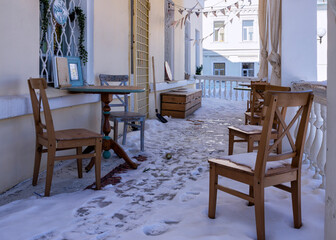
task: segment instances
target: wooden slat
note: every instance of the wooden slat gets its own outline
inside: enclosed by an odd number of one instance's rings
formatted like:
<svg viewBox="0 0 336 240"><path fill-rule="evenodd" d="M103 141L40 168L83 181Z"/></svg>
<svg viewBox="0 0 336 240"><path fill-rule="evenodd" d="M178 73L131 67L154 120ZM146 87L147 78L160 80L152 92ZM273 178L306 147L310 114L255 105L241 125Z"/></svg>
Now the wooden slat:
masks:
<svg viewBox="0 0 336 240"><path fill-rule="evenodd" d="M218 189L222 191L238 197L241 198L242 198L250 202L254 203L254 198L253 198L250 196L246 194L240 192L233 189L228 188L218 184L216 187Z"/></svg>

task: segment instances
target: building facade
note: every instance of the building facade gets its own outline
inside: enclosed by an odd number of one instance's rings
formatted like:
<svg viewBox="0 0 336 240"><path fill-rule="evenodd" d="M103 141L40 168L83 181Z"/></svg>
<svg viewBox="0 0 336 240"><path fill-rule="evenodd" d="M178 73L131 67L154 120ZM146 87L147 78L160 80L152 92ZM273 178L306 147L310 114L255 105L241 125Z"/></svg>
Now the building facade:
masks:
<svg viewBox="0 0 336 240"><path fill-rule="evenodd" d="M225 15L219 10L231 5L238 1L227 1L207 0L205 3L205 9L214 10L218 9L216 16L210 12L207 17L203 15L203 37L205 37L203 44L203 51L204 75L216 75L235 76L256 77L259 69L259 45L258 10L258 0L246 1L239 1L240 5L231 7L229 11L225 11Z"/></svg>

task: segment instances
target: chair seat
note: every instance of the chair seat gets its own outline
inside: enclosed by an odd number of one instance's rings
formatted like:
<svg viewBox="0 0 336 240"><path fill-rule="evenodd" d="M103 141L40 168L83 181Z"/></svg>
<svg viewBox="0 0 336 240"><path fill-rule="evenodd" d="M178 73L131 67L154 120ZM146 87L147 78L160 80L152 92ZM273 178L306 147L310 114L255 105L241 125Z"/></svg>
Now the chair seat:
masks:
<svg viewBox="0 0 336 240"><path fill-rule="evenodd" d="M245 134L261 134L262 130L262 126L260 125L238 125L236 126L229 126L228 128L231 130L237 131L241 132ZM276 129L272 129L272 133L276 133L277 131Z"/></svg>
<svg viewBox="0 0 336 240"><path fill-rule="evenodd" d="M116 111L112 111L111 113L110 111L110 119L117 118L129 119L140 118L145 118L145 116L146 115L135 112Z"/></svg>
<svg viewBox="0 0 336 240"><path fill-rule="evenodd" d="M99 134L86 129L67 129L65 130L55 131L55 135L56 141L72 140L81 139L89 139L103 137ZM42 137L46 139L47 139L47 133L43 133Z"/></svg>
<svg viewBox="0 0 336 240"><path fill-rule="evenodd" d="M231 168L234 168L238 170L241 170L247 173L253 174L254 169L257 156L257 152L250 152L252 153L247 153L237 154L223 157L225 158L223 159L209 159L208 162L210 163L214 163ZM266 175L272 173L271 169L275 169L277 170L281 168L283 168L282 170L288 169L286 170L290 171L291 169L295 169L297 168L292 168L290 163L290 159L287 160L275 161L270 162L270 161L266 163L266 167L265 169Z"/></svg>

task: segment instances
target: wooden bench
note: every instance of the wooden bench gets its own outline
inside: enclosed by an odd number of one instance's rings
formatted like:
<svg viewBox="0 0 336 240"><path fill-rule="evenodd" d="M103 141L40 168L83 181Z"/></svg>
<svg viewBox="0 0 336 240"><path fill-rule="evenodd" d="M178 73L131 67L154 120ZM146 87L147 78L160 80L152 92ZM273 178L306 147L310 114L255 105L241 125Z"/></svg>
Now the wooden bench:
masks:
<svg viewBox="0 0 336 240"><path fill-rule="evenodd" d="M191 89L181 88L183 89L178 89L166 92L160 94L161 98L161 114L164 116L170 116L176 118L184 118L191 114L199 108L201 107L202 90L198 89Z"/></svg>

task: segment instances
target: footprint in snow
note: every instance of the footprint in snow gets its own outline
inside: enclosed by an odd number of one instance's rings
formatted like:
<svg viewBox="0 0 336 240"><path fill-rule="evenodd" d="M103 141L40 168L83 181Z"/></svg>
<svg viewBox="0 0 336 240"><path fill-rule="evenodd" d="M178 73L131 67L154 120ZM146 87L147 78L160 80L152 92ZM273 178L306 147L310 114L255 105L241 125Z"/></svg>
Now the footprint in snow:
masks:
<svg viewBox="0 0 336 240"><path fill-rule="evenodd" d="M109 201L104 201L105 199L105 197L98 197L93 199L86 204L86 206L81 207L76 211L75 216L79 217L83 217L88 215L91 213L90 209L101 208L103 208L111 204L113 202Z"/></svg>
<svg viewBox="0 0 336 240"><path fill-rule="evenodd" d="M188 191L190 192L183 193L180 197L180 201L182 202L186 202L196 198L196 196L200 194L200 192L196 191Z"/></svg>
<svg viewBox="0 0 336 240"><path fill-rule="evenodd" d="M162 234L168 231L168 225L167 225L163 223L155 223L157 224L147 225L143 227L143 231L146 235L151 236L157 236Z"/></svg>

